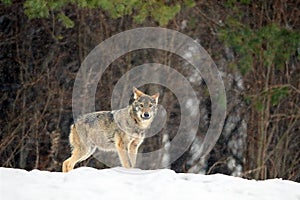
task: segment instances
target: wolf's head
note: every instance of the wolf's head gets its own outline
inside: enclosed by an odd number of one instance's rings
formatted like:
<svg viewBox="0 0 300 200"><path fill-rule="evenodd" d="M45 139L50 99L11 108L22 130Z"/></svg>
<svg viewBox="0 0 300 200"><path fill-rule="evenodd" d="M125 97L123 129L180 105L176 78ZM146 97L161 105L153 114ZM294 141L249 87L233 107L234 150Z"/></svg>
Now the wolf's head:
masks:
<svg viewBox="0 0 300 200"><path fill-rule="evenodd" d="M144 127L148 127L151 123L153 119L157 112L157 105L158 103L159 93L157 93L151 96L146 94L145 94L136 88L134 86L133 90L134 96L134 100L131 106L132 114L135 119L138 123L140 125Z"/></svg>

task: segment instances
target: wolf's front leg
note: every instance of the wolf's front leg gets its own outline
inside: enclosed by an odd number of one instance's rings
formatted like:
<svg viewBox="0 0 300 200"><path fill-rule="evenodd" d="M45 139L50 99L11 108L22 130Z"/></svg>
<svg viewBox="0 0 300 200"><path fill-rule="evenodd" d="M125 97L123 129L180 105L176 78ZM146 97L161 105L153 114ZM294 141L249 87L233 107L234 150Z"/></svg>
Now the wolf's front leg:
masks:
<svg viewBox="0 0 300 200"><path fill-rule="evenodd" d="M116 147L120 161L123 167L128 168L132 167L130 165L130 164L126 149L126 145L125 145L123 140L122 140L121 136L116 136L115 141L116 139L115 144L116 142Z"/></svg>
<svg viewBox="0 0 300 200"><path fill-rule="evenodd" d="M128 144L128 155L131 163L131 167L134 168L136 164L136 160L139 146L141 145L142 141L141 139L135 138L136 139L132 139Z"/></svg>

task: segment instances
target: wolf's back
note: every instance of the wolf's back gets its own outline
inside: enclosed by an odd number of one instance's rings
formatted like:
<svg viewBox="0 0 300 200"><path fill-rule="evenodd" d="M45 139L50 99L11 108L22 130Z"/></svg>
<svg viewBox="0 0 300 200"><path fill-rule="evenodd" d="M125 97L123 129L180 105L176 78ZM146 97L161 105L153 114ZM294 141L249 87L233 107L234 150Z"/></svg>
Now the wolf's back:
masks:
<svg viewBox="0 0 300 200"><path fill-rule="evenodd" d="M109 150L114 148L114 134L118 131L118 127L114 121L113 112L107 111L100 111L102 112L97 112L91 113L84 115L75 122L74 125L76 127L76 131L78 135L79 135L81 140L89 146L97 146L101 149L105 150Z"/></svg>

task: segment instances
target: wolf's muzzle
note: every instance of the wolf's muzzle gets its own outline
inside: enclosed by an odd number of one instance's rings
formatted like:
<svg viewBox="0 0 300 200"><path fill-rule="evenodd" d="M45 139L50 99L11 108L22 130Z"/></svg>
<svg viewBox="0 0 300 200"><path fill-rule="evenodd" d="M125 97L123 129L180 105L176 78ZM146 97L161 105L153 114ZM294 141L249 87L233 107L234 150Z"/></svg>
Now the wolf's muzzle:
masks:
<svg viewBox="0 0 300 200"><path fill-rule="evenodd" d="M143 113L141 117L144 119L150 119L151 116L150 115L148 112L144 112L146 113Z"/></svg>

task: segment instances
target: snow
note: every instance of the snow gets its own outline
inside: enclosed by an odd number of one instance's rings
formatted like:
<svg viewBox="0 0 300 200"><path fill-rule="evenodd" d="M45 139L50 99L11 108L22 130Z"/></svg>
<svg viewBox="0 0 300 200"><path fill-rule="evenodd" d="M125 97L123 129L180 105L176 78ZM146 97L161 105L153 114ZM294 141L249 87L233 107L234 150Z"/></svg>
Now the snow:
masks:
<svg viewBox="0 0 300 200"><path fill-rule="evenodd" d="M116 168L100 170L86 167L80 167L68 173L55 172L51 172L35 170L29 172L22 169L0 168L0 200L14 200L18 199L27 200L63 200L70 199L75 200L79 199L116 200L124 199L137 200L180 200L184 199L215 200L300 200L300 183L278 179L274 179L262 181L248 180L240 178L218 174L214 175L186 174L178 174L168 169L146 171L148 170Z"/></svg>

